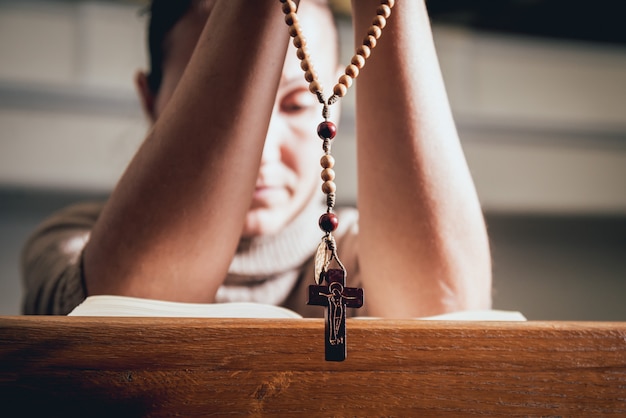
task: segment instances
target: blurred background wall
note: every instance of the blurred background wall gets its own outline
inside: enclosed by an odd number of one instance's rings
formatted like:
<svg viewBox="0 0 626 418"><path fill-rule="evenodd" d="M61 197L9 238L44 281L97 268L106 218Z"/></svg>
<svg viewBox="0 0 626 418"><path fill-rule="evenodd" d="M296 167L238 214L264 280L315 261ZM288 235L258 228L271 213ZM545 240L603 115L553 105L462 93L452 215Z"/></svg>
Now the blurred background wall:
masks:
<svg viewBox="0 0 626 418"><path fill-rule="evenodd" d="M518 1L471 1L436 0L429 3L441 65L463 145L482 202L490 234L494 264L494 308L522 311L529 319L626 320L626 144L626 32L612 0L592 2L548 0ZM19 252L30 232L51 212L76 201L105 198L144 137L146 125L135 96L132 78L137 69L146 67L144 24L140 1L0 0L0 314L19 314L21 296ZM333 149L338 161L338 184L341 203L356 204L356 177L352 95L345 102L342 136ZM339 17L345 57L350 57L352 36L349 19Z"/></svg>

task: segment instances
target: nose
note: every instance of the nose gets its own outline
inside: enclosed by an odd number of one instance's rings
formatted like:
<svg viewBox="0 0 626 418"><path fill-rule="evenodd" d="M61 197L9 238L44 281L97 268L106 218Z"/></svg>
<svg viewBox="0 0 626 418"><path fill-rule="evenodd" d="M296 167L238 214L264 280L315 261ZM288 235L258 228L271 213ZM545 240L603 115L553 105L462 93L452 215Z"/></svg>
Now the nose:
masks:
<svg viewBox="0 0 626 418"><path fill-rule="evenodd" d="M261 164L265 164L278 161L281 159L281 151L282 137L285 133L285 127L280 117L275 114L278 112L273 112L268 128L262 155Z"/></svg>

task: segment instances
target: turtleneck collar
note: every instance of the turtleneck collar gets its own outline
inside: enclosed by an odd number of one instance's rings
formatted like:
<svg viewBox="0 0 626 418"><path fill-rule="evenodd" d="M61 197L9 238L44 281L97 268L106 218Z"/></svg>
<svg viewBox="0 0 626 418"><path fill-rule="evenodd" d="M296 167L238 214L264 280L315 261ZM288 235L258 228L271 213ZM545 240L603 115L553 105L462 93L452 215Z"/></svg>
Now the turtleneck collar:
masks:
<svg viewBox="0 0 626 418"><path fill-rule="evenodd" d="M314 254L315 250L319 244L323 235L317 224L317 219L326 209L320 199L315 198L282 231L274 235L243 238L240 242L236 253L229 269L229 276L226 281L227 283L236 276L235 282L241 283L242 276L248 276L251 281L263 280L270 276L294 269L301 265Z"/></svg>

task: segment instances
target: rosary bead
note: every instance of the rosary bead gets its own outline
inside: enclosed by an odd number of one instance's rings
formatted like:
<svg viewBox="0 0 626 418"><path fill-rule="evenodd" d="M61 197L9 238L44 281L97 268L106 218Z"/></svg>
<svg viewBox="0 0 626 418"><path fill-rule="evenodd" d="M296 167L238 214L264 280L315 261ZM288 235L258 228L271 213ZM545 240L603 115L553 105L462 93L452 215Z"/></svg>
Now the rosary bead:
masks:
<svg viewBox="0 0 626 418"><path fill-rule="evenodd" d="M338 218L333 212L329 212L323 214L319 219L319 225L321 229L325 232L329 233L335 231L338 226Z"/></svg>
<svg viewBox="0 0 626 418"><path fill-rule="evenodd" d="M284 1L282 9L285 14L290 14L288 13L296 12L297 7L295 3L291 0Z"/></svg>
<svg viewBox="0 0 626 418"><path fill-rule="evenodd" d="M386 18L380 15L377 15L373 20L372 25L380 27L382 30L386 25Z"/></svg>
<svg viewBox="0 0 626 418"><path fill-rule="evenodd" d="M304 60L308 58L308 50L305 45L302 47L297 49L296 53L297 57L301 60Z"/></svg>
<svg viewBox="0 0 626 418"><path fill-rule="evenodd" d="M380 27L373 25L371 26L370 26L367 33L369 34L367 35L373 36L377 39L379 39L381 37L382 33L382 31Z"/></svg>
<svg viewBox="0 0 626 418"><path fill-rule="evenodd" d="M384 4L381 4L377 9L377 15L379 15L385 18L385 19L389 18L391 14L391 10L389 6Z"/></svg>
<svg viewBox="0 0 626 418"><path fill-rule="evenodd" d="M338 80L338 83L345 86L346 88L350 88L351 87L353 82L353 78L345 74L341 76L340 76Z"/></svg>
<svg viewBox="0 0 626 418"><path fill-rule="evenodd" d="M395 0L381 0L381 4L383 4L387 5L391 8L393 8L395 4Z"/></svg>
<svg viewBox="0 0 626 418"><path fill-rule="evenodd" d="M320 163L323 168L333 168L335 164L335 160L333 156L329 154L328 154L321 156Z"/></svg>
<svg viewBox="0 0 626 418"><path fill-rule="evenodd" d="M294 22L294 24L288 27L288 30L289 34L292 38L298 36L300 32L300 26L298 22Z"/></svg>
<svg viewBox="0 0 626 418"><path fill-rule="evenodd" d="M306 71L304 77L306 81L310 83L317 79L317 75L315 71L311 69L310 69Z"/></svg>
<svg viewBox="0 0 626 418"><path fill-rule="evenodd" d="M333 169L329 168L325 168L321 173L321 179L326 182L327 181L333 181L335 178L335 173Z"/></svg>
<svg viewBox="0 0 626 418"><path fill-rule="evenodd" d="M300 35L298 35L293 38L293 45L297 48L302 48L305 44L306 46L306 40Z"/></svg>
<svg viewBox="0 0 626 418"><path fill-rule="evenodd" d="M369 58L369 57L371 54L371 50L368 46L362 45L357 48L356 53L357 55L361 56L365 59Z"/></svg>
<svg viewBox="0 0 626 418"><path fill-rule="evenodd" d="M322 185L322 187L321 188L323 193L327 194L336 192L336 184L332 181L325 181Z"/></svg>
<svg viewBox="0 0 626 418"><path fill-rule="evenodd" d="M352 57L351 62L351 63L361 69L364 67L365 63L365 58L361 55L356 54Z"/></svg>
<svg viewBox="0 0 626 418"><path fill-rule="evenodd" d="M285 18L285 22L286 22L288 26L291 26L298 22L298 17L296 13L294 12L290 12L292 13L286 14Z"/></svg>
<svg viewBox="0 0 626 418"><path fill-rule="evenodd" d="M318 92L322 92L323 91L323 87L319 81L315 80L309 83L309 91L315 94Z"/></svg>
<svg viewBox="0 0 626 418"><path fill-rule="evenodd" d="M305 59L301 61L300 66L303 71L308 71L311 67L310 63L308 59Z"/></svg>
<svg viewBox="0 0 626 418"><path fill-rule="evenodd" d="M365 37L363 41L363 45L367 46L371 49L375 48L377 43L377 42L376 38L372 35L369 35Z"/></svg>
<svg viewBox="0 0 626 418"><path fill-rule="evenodd" d="M359 68L355 65L351 64L347 66L345 70L345 74L354 79L354 78L358 77L359 73Z"/></svg>
<svg viewBox="0 0 626 418"><path fill-rule="evenodd" d="M341 84L336 84L333 88L333 92L335 96L339 97L343 97L347 94L347 90L348 90L346 86Z"/></svg>
<svg viewBox="0 0 626 418"><path fill-rule="evenodd" d="M338 98L343 97L347 94L348 88L345 84L339 83L337 83L333 88L333 96Z"/></svg>
<svg viewBox="0 0 626 418"><path fill-rule="evenodd" d="M317 130L318 136L322 139L332 139L335 137L336 133L336 126L334 123L327 121L323 121L325 122L322 122L318 125Z"/></svg>

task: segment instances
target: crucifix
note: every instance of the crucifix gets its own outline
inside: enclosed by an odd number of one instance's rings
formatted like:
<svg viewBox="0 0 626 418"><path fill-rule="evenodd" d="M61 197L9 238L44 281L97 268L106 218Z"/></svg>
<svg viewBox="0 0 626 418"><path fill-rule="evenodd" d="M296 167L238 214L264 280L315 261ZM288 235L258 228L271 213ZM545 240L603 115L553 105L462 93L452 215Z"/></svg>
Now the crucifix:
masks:
<svg viewBox="0 0 626 418"><path fill-rule="evenodd" d="M363 288L353 288L345 286L345 272L340 269L331 269L323 273L328 284L322 285L309 285L309 293L308 304L313 305L324 306L327 308L325 314L325 357L326 361L344 361L347 355L346 338L346 308L360 308L363 304Z"/></svg>

